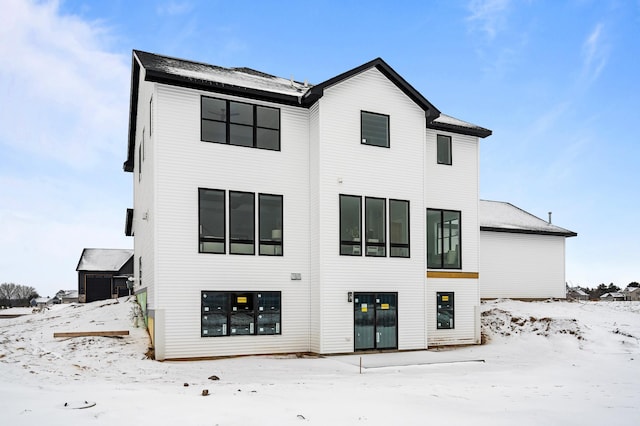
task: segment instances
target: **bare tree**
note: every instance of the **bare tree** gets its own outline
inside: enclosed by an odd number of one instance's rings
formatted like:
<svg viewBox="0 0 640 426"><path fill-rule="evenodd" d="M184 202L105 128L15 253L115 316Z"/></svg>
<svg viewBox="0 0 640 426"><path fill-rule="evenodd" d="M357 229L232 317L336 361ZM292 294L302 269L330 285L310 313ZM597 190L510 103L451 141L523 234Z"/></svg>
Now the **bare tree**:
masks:
<svg viewBox="0 0 640 426"><path fill-rule="evenodd" d="M7 282L0 284L0 298L9 300L14 298L15 297L16 287L17 287L15 283L5 283Z"/></svg>

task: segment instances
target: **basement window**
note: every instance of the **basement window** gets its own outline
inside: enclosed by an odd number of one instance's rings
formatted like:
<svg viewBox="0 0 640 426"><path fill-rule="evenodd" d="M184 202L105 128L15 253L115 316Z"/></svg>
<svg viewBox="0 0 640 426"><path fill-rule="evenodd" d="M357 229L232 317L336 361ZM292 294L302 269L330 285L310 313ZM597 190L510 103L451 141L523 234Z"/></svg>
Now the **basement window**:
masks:
<svg viewBox="0 0 640 426"><path fill-rule="evenodd" d="M237 292L215 291L201 291L201 337L235 336L246 335L281 335L281 292L272 291L264 292Z"/></svg>

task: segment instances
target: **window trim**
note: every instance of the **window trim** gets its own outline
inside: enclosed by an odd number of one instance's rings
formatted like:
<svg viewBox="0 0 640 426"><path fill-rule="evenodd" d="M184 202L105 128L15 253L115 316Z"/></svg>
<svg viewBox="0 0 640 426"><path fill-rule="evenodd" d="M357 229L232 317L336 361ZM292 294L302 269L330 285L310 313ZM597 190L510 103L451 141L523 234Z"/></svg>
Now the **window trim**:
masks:
<svg viewBox="0 0 640 426"><path fill-rule="evenodd" d="M256 336L271 336L282 335L282 291L236 291L202 290L200 297L201 313L200 334L201 338L214 337ZM253 317L253 331L250 333L232 333L232 316L241 312L232 310L233 302L232 297L246 297L251 294L251 303L253 307L251 314ZM277 294L278 300L278 307L277 312L271 312L279 316L275 333L261 333L258 326L261 315L269 312L261 310L259 298L264 294ZM204 322L207 316L214 314L226 317L226 325L225 334L211 334L205 333ZM225 312L214 312L206 311L205 306L204 299L206 299L205 294L221 294L226 297L225 304ZM236 298L236 304L238 303Z"/></svg>
<svg viewBox="0 0 640 426"><path fill-rule="evenodd" d="M386 198L365 196L365 207L364 211L365 221L365 232L360 232L365 236L361 235L361 240L364 240L365 250L365 257L387 257L387 249L386 245L387 237L387 205ZM383 215L382 222L383 230L382 235L383 241L379 242L370 242L368 237L366 234L369 227L369 219L367 213L367 200L381 200L383 203ZM376 254L370 254L369 247L376 248ZM384 249L382 255L377 254L380 247Z"/></svg>
<svg viewBox="0 0 640 426"><path fill-rule="evenodd" d="M258 255L263 256L283 256L284 226L284 198L281 194L259 193L258 196ZM280 241L268 240L270 241L264 241L261 239L262 217L261 213L262 199L263 196L274 197L278 197L280 200L280 222L281 226L280 233ZM274 250L274 254L263 254L260 249L262 245L274 246ZM280 247L279 253L275 253L277 251L275 247Z"/></svg>
<svg viewBox="0 0 640 426"><path fill-rule="evenodd" d="M198 252L208 254L226 254L226 245L227 231L226 226L227 216L226 212L227 208L226 191L219 189L203 188L199 187L198 190ZM222 205L223 225L223 234L222 238L210 237L202 237L202 233L200 229L201 225L201 191L214 191L222 193L223 207ZM222 243L223 248L222 252L202 251L202 242L207 242Z"/></svg>
<svg viewBox="0 0 640 426"><path fill-rule="evenodd" d="M281 127L281 109L276 107L265 105L260 105L252 103L239 101L230 99L218 98L210 96L201 95L200 110L200 141L214 143L260 149L271 151L281 151ZM217 120L203 117L203 103L205 98L212 99L225 102L225 120ZM203 121L225 123L225 142L221 142L213 140L208 140L204 138L203 129ZM252 107L252 124L237 123L231 122L231 109L230 107L232 103L248 105ZM234 125L252 128L252 146L239 145L231 143L231 125ZM258 125L258 115L257 113L259 108L271 109L277 111L278 117L278 128L267 127ZM278 134L277 149L258 146L258 129L271 130L277 131Z"/></svg>
<svg viewBox="0 0 640 426"><path fill-rule="evenodd" d="M390 115L363 110L360 111L361 121L360 119L361 128L360 137L361 145L373 146L383 148L390 148ZM377 116L386 117L387 131L386 139L387 143L386 146L380 145L371 144L366 142L363 133L364 124L363 122L364 114L374 115Z"/></svg>
<svg viewBox="0 0 640 426"><path fill-rule="evenodd" d="M345 256L362 256L362 212L362 197L354 195L346 194L339 194L339 227L338 231L339 235L339 251L340 255ZM342 203L343 197L357 198L359 202L359 212L358 216L359 226L359 241L349 240L342 240ZM342 248L343 245L352 246L352 253L343 253ZM359 250L353 250L357 246ZM359 253L354 253L356 251Z"/></svg>
<svg viewBox="0 0 640 426"><path fill-rule="evenodd" d="M230 189L229 194L228 210L229 209L228 221L229 233L228 231L229 247L229 254L238 255L243 255L252 256L256 254L255 244L256 238L256 216L255 192L239 191L231 191ZM252 208L253 234L251 239L232 239L232 226L231 201L231 197L232 193L241 194L247 194L252 196ZM253 249L251 253L241 253L232 251L232 243L243 244L251 244Z"/></svg>
<svg viewBox="0 0 640 426"><path fill-rule="evenodd" d="M389 257L400 258L411 258L411 252L410 245L411 241L410 212L410 200L389 199L388 203L389 217ZM393 243L391 236L391 225L392 221L391 216L391 203L393 202L406 203L407 209L407 243ZM406 248L409 255L405 256L393 255L391 248Z"/></svg>
<svg viewBox="0 0 640 426"><path fill-rule="evenodd" d="M446 165L452 165L452 136L449 135L437 134L436 139L436 154L437 164ZM440 143L439 142L440 138L446 138L448 143L447 142L448 150L448 162L440 161L439 150Z"/></svg>
<svg viewBox="0 0 640 426"><path fill-rule="evenodd" d="M445 209L427 208L427 228L428 226L428 217L430 211L440 213L440 223L442 228L444 221L444 213L448 212L451 213L458 213L459 219L458 240L459 238L458 247L458 252L459 266L453 267L445 266L444 257L444 238L442 239L441 254L439 255L440 259L440 266L429 266L429 249L428 228L427 231L427 248L426 252L427 258L427 269L442 269L461 270L463 265L462 252L462 211L458 210Z"/></svg>

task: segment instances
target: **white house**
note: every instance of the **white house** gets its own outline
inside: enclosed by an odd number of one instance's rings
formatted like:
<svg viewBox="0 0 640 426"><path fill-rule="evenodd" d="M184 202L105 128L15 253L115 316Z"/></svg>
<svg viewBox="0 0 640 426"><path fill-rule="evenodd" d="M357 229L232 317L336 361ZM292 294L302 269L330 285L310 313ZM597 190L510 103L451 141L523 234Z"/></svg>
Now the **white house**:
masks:
<svg viewBox="0 0 640 426"><path fill-rule="evenodd" d="M486 129L443 114L380 58L376 59L314 86L244 68L224 68L134 50L133 54L128 155L123 168L133 176L134 208L127 211L126 234L134 236L134 289L145 312L157 359L168 359L291 352L346 353L357 351L423 349L430 346L480 343L478 182L479 140L492 134Z"/></svg>
<svg viewBox="0 0 640 426"><path fill-rule="evenodd" d="M480 265L481 274L480 283L480 293L482 299L502 298L531 299L566 298L565 261L565 239L577 235L576 233L552 224L550 220L545 221L509 203L493 201L480 200L480 244L481 248Z"/></svg>

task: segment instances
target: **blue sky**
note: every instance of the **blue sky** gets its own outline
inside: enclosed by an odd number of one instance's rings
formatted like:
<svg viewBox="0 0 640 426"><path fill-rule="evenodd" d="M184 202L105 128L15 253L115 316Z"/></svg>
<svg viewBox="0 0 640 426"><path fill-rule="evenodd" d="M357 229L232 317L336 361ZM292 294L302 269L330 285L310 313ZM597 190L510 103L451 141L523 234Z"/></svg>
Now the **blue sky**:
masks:
<svg viewBox="0 0 640 426"><path fill-rule="evenodd" d="M121 170L126 154L132 48L225 66L246 66L287 78L317 83L380 56L444 113L492 129L493 135L481 141L481 198L510 202L542 218L552 211L554 223L579 233L566 241L567 281L589 287L612 282L622 287L632 281L640 281L640 166L640 0L520 0L410 1L199 1L47 1L3 0L0 27L0 281L32 286L43 295L77 287L76 267L83 247L132 248L133 240L124 236L125 209L132 206L132 175Z"/></svg>

